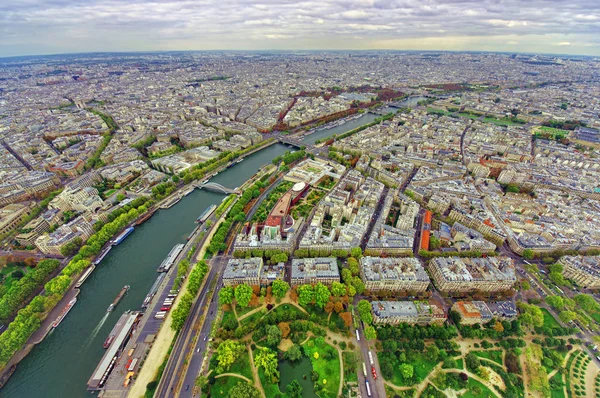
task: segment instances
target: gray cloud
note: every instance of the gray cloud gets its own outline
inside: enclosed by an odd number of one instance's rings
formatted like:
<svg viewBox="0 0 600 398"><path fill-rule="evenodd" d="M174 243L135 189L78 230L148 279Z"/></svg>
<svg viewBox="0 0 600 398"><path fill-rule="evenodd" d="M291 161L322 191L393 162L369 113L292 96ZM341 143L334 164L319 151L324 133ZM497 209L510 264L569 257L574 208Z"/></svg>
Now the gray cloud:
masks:
<svg viewBox="0 0 600 398"><path fill-rule="evenodd" d="M10 4L0 4L0 55L84 51L169 50L184 49L305 49L383 48L496 50L554 52L558 49L576 53L600 54L600 2L593 0L557 1L551 0L424 0L418 3L412 0L220 0L135 0L131 1L115 0L23 0Z"/></svg>

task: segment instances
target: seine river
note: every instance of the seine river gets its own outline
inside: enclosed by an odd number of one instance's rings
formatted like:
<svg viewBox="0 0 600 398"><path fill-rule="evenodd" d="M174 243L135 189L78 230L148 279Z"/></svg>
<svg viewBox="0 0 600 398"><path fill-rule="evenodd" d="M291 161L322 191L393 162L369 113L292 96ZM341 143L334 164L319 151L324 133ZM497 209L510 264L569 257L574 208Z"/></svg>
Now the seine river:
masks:
<svg viewBox="0 0 600 398"><path fill-rule="evenodd" d="M105 351L102 345L108 334L122 313L129 309L134 310L138 309L157 276L156 269L175 244L184 242L195 226L194 221L208 206L220 203L224 195L202 190L195 190L170 209L160 210L149 220L140 226L118 246L114 247L84 283L75 306L59 326L48 335L18 366L15 372L0 392L0 397L39 397L50 398L81 397L90 395L86 389L87 382ZM244 161L220 173L211 180L229 188L235 188L241 185L261 167L290 148L280 144L276 144L246 157ZM319 131L305 138L304 142L313 143L318 139L345 132L373 121L378 116L371 113L365 113L358 118L342 125ZM132 287L114 311L107 314L106 309L120 290L126 283Z"/></svg>

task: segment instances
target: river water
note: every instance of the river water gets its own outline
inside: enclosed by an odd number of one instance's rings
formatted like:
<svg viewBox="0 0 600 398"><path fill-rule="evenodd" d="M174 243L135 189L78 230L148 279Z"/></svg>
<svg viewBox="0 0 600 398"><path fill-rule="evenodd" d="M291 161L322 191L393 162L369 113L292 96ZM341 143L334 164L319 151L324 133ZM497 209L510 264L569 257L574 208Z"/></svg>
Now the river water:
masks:
<svg viewBox="0 0 600 398"><path fill-rule="evenodd" d="M105 351L102 344L120 316L127 309L138 309L157 276L156 269L175 244L184 242L195 226L194 220L210 205L220 203L224 195L203 190L195 190L170 209L157 211L152 218L136 228L134 232L108 254L82 286L77 303L59 326L54 330L18 365L17 369L0 393L0 397L47 398L65 398L90 396L86 389L87 382ZM220 173L211 180L229 188L239 187L261 167L289 149L280 144L276 144L246 157L244 161ZM131 288L112 313L107 313L106 309L125 284L129 284Z"/></svg>
<svg viewBox="0 0 600 398"><path fill-rule="evenodd" d="M140 226L120 244L112 249L82 286L77 303L59 326L48 335L18 366L15 372L0 392L0 397L47 398L66 398L90 396L86 389L87 382L105 351L102 344L122 313L128 309L137 310L157 277L156 269L175 244L184 242L195 226L194 221L208 206L220 203L224 195L203 190L195 190L169 209L157 211L153 217ZM280 144L276 144L246 157L244 161L220 173L210 180L229 188L236 188L244 183L264 165L270 163L272 159L284 153L289 148ZM345 124L317 132L305 138L303 142L312 143L319 139L343 133L371 122L379 115L365 113L358 118ZM132 286L113 312L107 314L106 309L125 284Z"/></svg>
<svg viewBox="0 0 600 398"><path fill-rule="evenodd" d="M330 137L334 135L339 135L351 130L373 122L377 118L381 116L370 112L361 114L358 118L340 125L316 131L316 132L309 135L302 139L302 142L309 144L314 144L317 140ZM420 96L412 96L396 103L395 106L385 106L377 110L382 111L385 113L394 112L403 107L411 107L416 106L418 102L427 98Z"/></svg>

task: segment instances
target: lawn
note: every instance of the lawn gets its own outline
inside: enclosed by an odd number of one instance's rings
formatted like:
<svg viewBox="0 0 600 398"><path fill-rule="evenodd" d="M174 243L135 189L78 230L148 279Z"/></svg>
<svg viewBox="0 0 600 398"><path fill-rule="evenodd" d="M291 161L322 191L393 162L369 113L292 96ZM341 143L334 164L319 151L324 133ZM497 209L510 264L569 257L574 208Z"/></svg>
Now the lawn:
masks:
<svg viewBox="0 0 600 398"><path fill-rule="evenodd" d="M247 350L231 365L230 370L226 373L236 373L246 377L251 380L253 379L252 371L251 369L249 357Z"/></svg>
<svg viewBox="0 0 600 398"><path fill-rule="evenodd" d="M344 363L344 382L358 382L357 372L358 364L357 354L353 352L342 352L342 356Z"/></svg>
<svg viewBox="0 0 600 398"><path fill-rule="evenodd" d="M439 362L427 359L423 353L418 353L412 357L409 363L414 367L414 375L412 379L406 381L402 376L400 370L400 364L396 359L393 364L392 363L394 372L390 382L397 386L408 386L417 384L421 382L430 374L433 369Z"/></svg>
<svg viewBox="0 0 600 398"><path fill-rule="evenodd" d="M239 322L240 325L243 326L257 321L264 315L263 311L259 311L247 317L240 321Z"/></svg>
<svg viewBox="0 0 600 398"><path fill-rule="evenodd" d="M564 383L562 373L558 372L550 379L550 383L551 387L554 383L561 386L556 388L551 388L550 392L551 394L551 398L566 398L564 393L564 389L563 387Z"/></svg>
<svg viewBox="0 0 600 398"><path fill-rule="evenodd" d="M255 309L257 307L252 307L250 306L242 308L242 307L236 304L235 311L238 317L240 317L249 312Z"/></svg>
<svg viewBox="0 0 600 398"><path fill-rule="evenodd" d="M210 397L230 397L230 391L236 384L240 382L242 383L246 383L246 381L242 379L235 377L229 376L225 376L220 378L215 379L215 383L211 386Z"/></svg>
<svg viewBox="0 0 600 398"><path fill-rule="evenodd" d="M304 319L306 316L306 314L300 310L300 309L295 306L291 304L282 304L272 309L271 312L278 314L283 311L294 312L299 315L301 315L296 318L298 319Z"/></svg>
<svg viewBox="0 0 600 398"><path fill-rule="evenodd" d="M543 325L544 327L555 328L559 328L561 327L557 320L550 313L546 308L541 308L542 313L543 311L544 319Z"/></svg>
<svg viewBox="0 0 600 398"><path fill-rule="evenodd" d="M319 379L317 383L319 387L317 391L320 398L337 398L340 381L340 364L337 350L332 346L324 342L318 346L317 339L312 338L302 346L310 358L312 364L313 370L319 374Z"/></svg>
<svg viewBox="0 0 600 398"><path fill-rule="evenodd" d="M489 398L496 397L489 388L484 385L478 381L470 377L467 383L467 391L460 398Z"/></svg>
<svg viewBox="0 0 600 398"><path fill-rule="evenodd" d="M497 363L500 365L504 364L503 363L502 356L503 358L503 351L501 350L490 350L488 351L473 351L472 353L481 358L485 358Z"/></svg>
<svg viewBox="0 0 600 398"><path fill-rule="evenodd" d="M238 322L233 311L228 311L224 312L220 327L224 327L224 325L234 325L236 326L231 329L233 330L238 326Z"/></svg>

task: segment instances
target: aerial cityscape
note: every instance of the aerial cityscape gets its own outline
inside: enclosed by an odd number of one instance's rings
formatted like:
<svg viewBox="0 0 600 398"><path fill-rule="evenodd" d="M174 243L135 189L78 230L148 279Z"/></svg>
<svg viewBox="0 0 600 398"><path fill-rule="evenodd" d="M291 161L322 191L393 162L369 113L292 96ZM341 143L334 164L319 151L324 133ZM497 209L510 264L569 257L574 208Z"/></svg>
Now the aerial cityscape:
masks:
<svg viewBox="0 0 600 398"><path fill-rule="evenodd" d="M79 35L70 43L48 43L45 35L70 24L86 34L98 34L106 1L96 0L75 4L65 15L43 26L38 18L55 15L61 6L40 1L7 8L0 57L0 397L181 397L284 398L600 397L600 58L598 37L587 40L600 20L597 5L571 4L564 13L582 24L559 27L553 21L519 24L534 14L535 0L509 26L523 29L523 45L455 47L457 39L439 47L417 27L398 49L373 44L386 38L383 27L403 24L403 17L382 14L402 7L374 2L345 7L332 1L315 6L327 28L309 34L300 17L285 36L273 27L267 35L288 41L266 47L257 37L271 21L251 29L258 16L249 11L245 26L226 31L221 10L206 25L207 38L223 28L223 41L188 49L198 31L177 23L186 19L171 2L146 4L173 22L173 30L157 22L165 37L183 35L166 49L133 35L120 41L112 30L85 49ZM440 1L422 21L439 20L441 9L450 13L448 36L470 34L455 24L460 5ZM353 20L359 46L343 46L342 20ZM524 43L537 35L561 41L555 52L552 41L540 38L538 52ZM137 15L139 2L122 18L145 22ZM275 11L240 3L242 9L262 10L269 19ZM292 12L279 4L273 6L285 21ZM200 9L190 4L188 21L194 21ZM245 45L230 44L246 33ZM493 18L491 9L472 12Z"/></svg>

